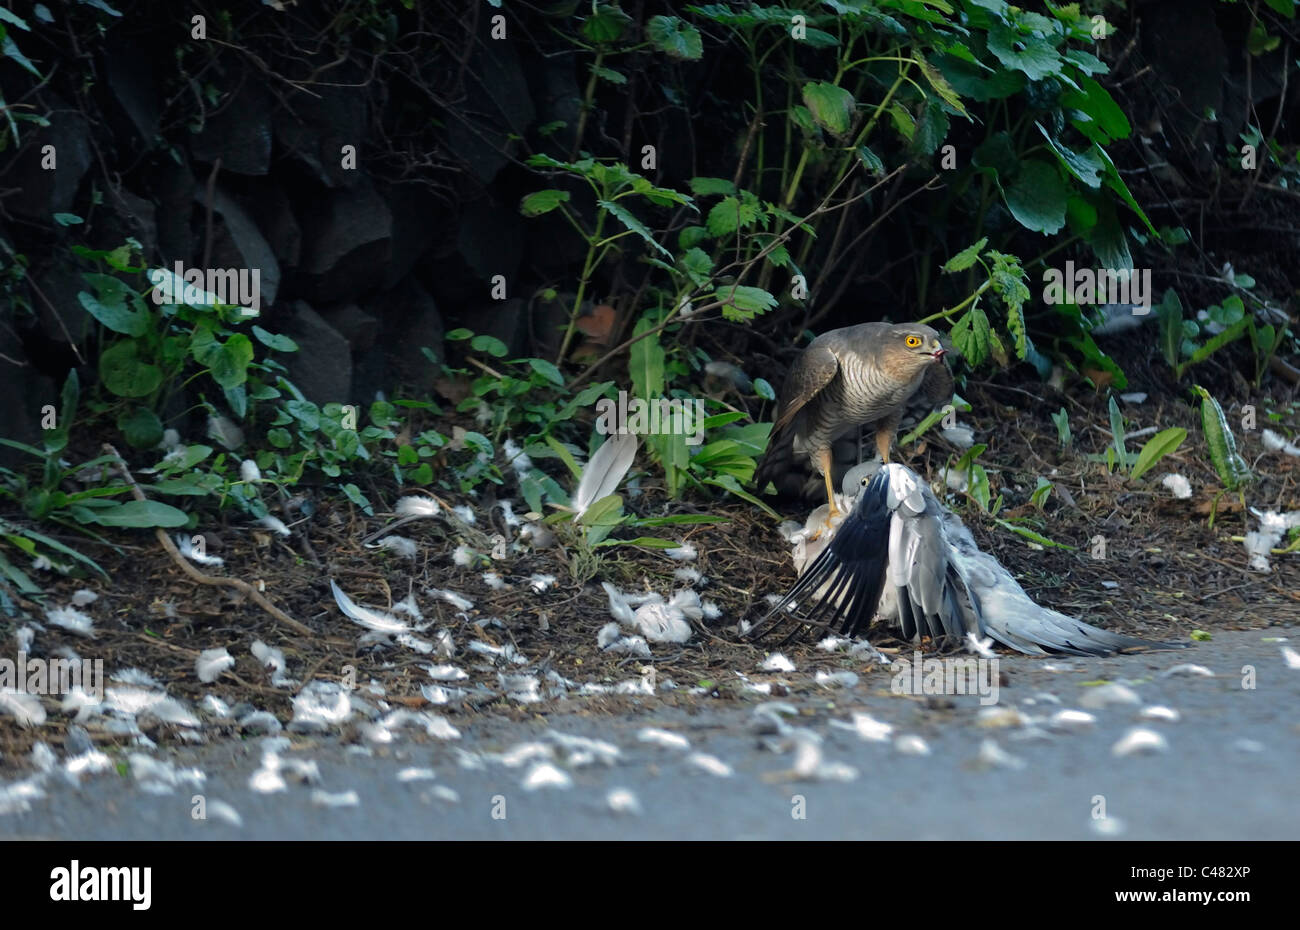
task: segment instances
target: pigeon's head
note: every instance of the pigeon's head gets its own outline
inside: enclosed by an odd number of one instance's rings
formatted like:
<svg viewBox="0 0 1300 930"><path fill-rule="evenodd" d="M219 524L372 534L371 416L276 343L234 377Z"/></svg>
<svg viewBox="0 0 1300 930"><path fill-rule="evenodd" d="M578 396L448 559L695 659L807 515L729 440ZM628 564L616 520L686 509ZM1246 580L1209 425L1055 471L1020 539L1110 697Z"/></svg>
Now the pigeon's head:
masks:
<svg viewBox="0 0 1300 930"><path fill-rule="evenodd" d="M947 351L938 332L928 325L917 323L906 323L893 325L886 347L888 362L914 374L922 370L927 365L941 362Z"/></svg>

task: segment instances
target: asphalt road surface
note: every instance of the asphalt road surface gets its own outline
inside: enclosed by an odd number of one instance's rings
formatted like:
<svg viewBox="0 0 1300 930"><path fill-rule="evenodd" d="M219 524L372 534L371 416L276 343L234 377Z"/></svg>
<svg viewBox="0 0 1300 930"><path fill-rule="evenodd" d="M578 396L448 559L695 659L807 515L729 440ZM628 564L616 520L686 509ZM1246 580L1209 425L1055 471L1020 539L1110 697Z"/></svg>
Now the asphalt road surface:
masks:
<svg viewBox="0 0 1300 930"><path fill-rule="evenodd" d="M139 760L72 782L61 759L44 775L6 758L0 773L0 837L43 839L800 839L1300 839L1296 785L1300 762L1300 668L1290 667L1283 649L1300 649L1300 630L1217 632L1212 640L1183 650L1101 659L1045 659L1000 655L998 704L984 707L977 696L917 696L892 694L888 669L863 670L857 683L795 687L788 697L708 702L698 714L665 708L647 697L644 709L620 716L566 715L523 723L487 718L438 739L400 730L391 742L342 743L337 737L286 734L146 751L160 769Z"/></svg>

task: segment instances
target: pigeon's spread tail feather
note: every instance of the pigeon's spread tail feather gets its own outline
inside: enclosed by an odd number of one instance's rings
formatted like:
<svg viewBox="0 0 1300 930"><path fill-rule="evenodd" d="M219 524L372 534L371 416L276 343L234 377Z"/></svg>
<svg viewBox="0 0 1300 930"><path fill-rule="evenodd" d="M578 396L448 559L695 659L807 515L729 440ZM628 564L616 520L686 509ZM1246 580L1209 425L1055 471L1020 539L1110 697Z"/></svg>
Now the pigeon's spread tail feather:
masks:
<svg viewBox="0 0 1300 930"><path fill-rule="evenodd" d="M927 638L953 645L972 635L979 639L989 637L1004 646L1028 654L1106 655L1131 649L1178 648L1180 644L1158 643L1106 631L1034 603L1005 568L989 554L980 551L962 521L944 508L922 480L900 464L883 465L869 481L865 478L856 502L834 536L781 601L750 631L753 637L765 636L784 623L794 623L792 637L807 624L845 635L864 633L876 617L895 625L905 639Z"/></svg>

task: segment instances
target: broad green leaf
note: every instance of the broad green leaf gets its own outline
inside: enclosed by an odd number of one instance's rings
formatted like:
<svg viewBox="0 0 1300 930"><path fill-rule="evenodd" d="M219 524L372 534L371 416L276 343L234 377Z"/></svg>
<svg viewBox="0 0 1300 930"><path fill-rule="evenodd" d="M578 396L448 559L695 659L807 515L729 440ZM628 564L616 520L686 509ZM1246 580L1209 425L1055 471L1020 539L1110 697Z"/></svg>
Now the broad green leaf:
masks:
<svg viewBox="0 0 1300 930"><path fill-rule="evenodd" d="M128 339L115 344L104 351L99 358L99 370L101 382L111 392L122 397L141 397L151 394L161 385L163 378L162 372L157 366L140 360L137 356L137 343Z"/></svg>
<svg viewBox="0 0 1300 930"><path fill-rule="evenodd" d="M570 198L569 192L556 189L547 189L533 193L524 197L521 202L520 211L524 216L533 217L545 214L555 209L562 203L568 202Z"/></svg>
<svg viewBox="0 0 1300 930"><path fill-rule="evenodd" d="M672 58L678 60L696 60L702 58L702 38L697 28L676 16L656 15L647 22L646 35L652 45Z"/></svg>
<svg viewBox="0 0 1300 930"><path fill-rule="evenodd" d="M852 94L843 88L826 82L809 82L802 87L802 98L816 122L821 126L837 136L845 135L851 126L855 104Z"/></svg>
<svg viewBox="0 0 1300 930"><path fill-rule="evenodd" d="M1046 234L1054 234L1064 226L1066 207L1069 191L1055 167L1042 161L1034 159L1024 163L1015 181L1003 191L1008 208L1019 223L1029 230Z"/></svg>
<svg viewBox="0 0 1300 930"><path fill-rule="evenodd" d="M88 521L107 526L138 528L159 527L178 527L186 525L190 519L186 513L172 506L155 501L128 501L105 507L87 508L91 515Z"/></svg>
<svg viewBox="0 0 1300 930"><path fill-rule="evenodd" d="M1175 427L1163 430L1152 437L1143 447L1132 470L1130 477L1136 480L1157 464L1164 457L1174 452L1186 438L1187 432L1184 428Z"/></svg>
<svg viewBox="0 0 1300 930"><path fill-rule="evenodd" d="M96 296L84 291L78 294L78 299L82 306L104 326L115 332L134 337L143 336L149 327L150 317L142 302L134 292L120 279L108 275L86 273L82 275L96 290Z"/></svg>

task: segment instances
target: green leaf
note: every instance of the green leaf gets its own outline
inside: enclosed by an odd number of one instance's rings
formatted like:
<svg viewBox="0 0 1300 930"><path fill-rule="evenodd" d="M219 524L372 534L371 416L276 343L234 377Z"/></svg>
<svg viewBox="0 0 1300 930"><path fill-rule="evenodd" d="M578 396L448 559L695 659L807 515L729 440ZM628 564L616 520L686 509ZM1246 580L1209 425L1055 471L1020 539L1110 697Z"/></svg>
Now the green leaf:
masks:
<svg viewBox="0 0 1300 930"><path fill-rule="evenodd" d="M252 334L261 343L274 351L291 352L298 351L299 347L290 337L279 334L274 334L257 325L252 325Z"/></svg>
<svg viewBox="0 0 1300 930"><path fill-rule="evenodd" d="M1152 437L1143 447L1132 470L1130 477L1135 480L1139 478L1158 463L1161 459L1177 450L1187 436L1186 429L1176 427L1163 430Z"/></svg>
<svg viewBox="0 0 1300 930"><path fill-rule="evenodd" d="M115 332L134 337L143 336L149 327L150 315L136 294L120 279L108 275L85 273L82 277L96 289L97 294L93 296L87 292L79 292L78 299L83 307L105 327ZM134 308L128 307L129 302Z"/></svg>
<svg viewBox="0 0 1300 930"><path fill-rule="evenodd" d="M1096 142L1127 138L1131 131L1131 126L1123 111L1108 92L1093 78L1085 76L1078 79L1079 90L1070 90L1062 95L1061 102L1064 106L1075 108L1090 118L1092 126L1087 121L1071 120L1077 127ZM1095 139L1094 127L1104 133L1109 139Z"/></svg>
<svg viewBox="0 0 1300 930"><path fill-rule="evenodd" d="M35 66L18 47L10 37L5 34L0 50L0 54L14 62L38 78L43 77Z"/></svg>
<svg viewBox="0 0 1300 930"><path fill-rule="evenodd" d="M993 24L988 33L988 49L1005 67L1023 72L1030 80L1037 81L1059 73L1061 69L1061 59L1055 49L1045 40L1036 36L1021 35L1003 24Z"/></svg>
<svg viewBox="0 0 1300 930"><path fill-rule="evenodd" d="M809 82L802 87L802 98L818 125L838 136L846 134L851 126L855 105L853 95L843 88L826 82Z"/></svg>
<svg viewBox="0 0 1300 930"><path fill-rule="evenodd" d="M598 77L611 83L618 85L622 85L627 83L627 77L621 73L608 68L595 66L594 64L590 66L590 71Z"/></svg>
<svg viewBox="0 0 1300 930"><path fill-rule="evenodd" d="M678 60L699 60L702 56L702 39L698 30L692 25L675 16L658 15L651 18L647 23L646 34L652 45L672 58Z"/></svg>
<svg viewBox="0 0 1300 930"><path fill-rule="evenodd" d="M735 233L738 229L750 227L758 218L758 202L747 199L742 200L734 196L727 196L711 209L706 219L708 231L715 237L722 237Z"/></svg>
<svg viewBox="0 0 1300 930"><path fill-rule="evenodd" d="M471 337L470 342L471 348L480 352L485 352L497 358L504 358L508 353L508 349L504 342L493 336L481 334Z"/></svg>
<svg viewBox="0 0 1300 930"><path fill-rule="evenodd" d="M1112 434L1112 447L1114 448L1119 465L1123 468L1127 468L1128 452L1126 446L1126 435L1123 423L1123 416L1113 395L1109 398L1108 407L1109 422Z"/></svg>
<svg viewBox="0 0 1300 930"><path fill-rule="evenodd" d="M83 218L75 214L60 212L53 213L53 219L61 226L66 227L70 225L79 225L84 222Z"/></svg>
<svg viewBox="0 0 1300 930"><path fill-rule="evenodd" d="M987 316L981 307L972 306L951 329L951 337L958 350L972 367L976 367L989 357L991 350L990 326Z"/></svg>
<svg viewBox="0 0 1300 930"><path fill-rule="evenodd" d="M867 146L860 146L857 151L857 156L867 170L875 177L880 177L884 175L885 171L884 163L876 153Z"/></svg>
<svg viewBox="0 0 1300 930"><path fill-rule="evenodd" d="M568 202L570 198L569 192L556 189L547 189L529 194L521 200L520 211L524 216L533 217L545 214L555 209L562 203Z"/></svg>
<svg viewBox="0 0 1300 930"><path fill-rule="evenodd" d="M564 386L564 377L557 367L552 363L543 359L535 358L529 358L528 362L531 368L552 383L560 386Z"/></svg>
<svg viewBox="0 0 1300 930"><path fill-rule="evenodd" d="M963 271L973 266L978 258L979 254L984 248L988 241L988 237L983 237L954 256L941 267L941 272L952 273Z"/></svg>
<svg viewBox="0 0 1300 930"><path fill-rule="evenodd" d="M570 471L575 480L581 480L582 470L567 447L551 436L547 434L545 441ZM540 507L533 507L532 509L540 511Z"/></svg>
<svg viewBox="0 0 1300 930"><path fill-rule="evenodd" d="M697 196L724 195L734 195L736 191L735 184L728 179L712 177L694 177L688 183L693 193Z"/></svg>
<svg viewBox="0 0 1300 930"><path fill-rule="evenodd" d="M163 437L163 426L159 418L152 410L142 407L136 407L119 415L117 419L117 424L128 444L136 448L149 448L157 446Z"/></svg>
<svg viewBox="0 0 1300 930"><path fill-rule="evenodd" d="M1057 542L1028 528L994 516L994 521L1004 528L1042 546L1059 548L1074 551L1076 547Z"/></svg>
<svg viewBox="0 0 1300 930"><path fill-rule="evenodd" d="M657 334L638 339L629 348L629 374L633 387L634 396L649 400L662 395L664 388L665 352ZM632 336L638 337L655 326L655 322L649 314L638 320Z"/></svg>
<svg viewBox="0 0 1300 930"><path fill-rule="evenodd" d="M373 508L368 500L355 483L347 483L342 486L342 490L347 498L364 512L368 515L373 516Z"/></svg>
<svg viewBox="0 0 1300 930"><path fill-rule="evenodd" d="M600 200L597 205L606 210L630 230L635 233L661 253L671 259L671 252L658 243L647 227L633 214L619 204L612 201Z"/></svg>
<svg viewBox="0 0 1300 930"><path fill-rule="evenodd" d="M943 75L937 69L918 54L914 59L919 66L927 81L940 97L945 102L963 116L969 116L956 91Z"/></svg>
<svg viewBox="0 0 1300 930"><path fill-rule="evenodd" d="M1092 189L1100 189L1105 168L1105 162L1096 152L1096 143L1091 143L1090 148L1082 152L1076 152L1055 139L1041 123L1036 123L1037 127L1048 143L1049 147L1069 173Z"/></svg>
<svg viewBox="0 0 1300 930"><path fill-rule="evenodd" d="M161 385L163 378L161 370L155 365L141 361L137 356L137 344L131 340L123 340L106 349L101 355L99 361L99 372L101 381L108 390L121 397L141 397L151 394Z"/></svg>
<svg viewBox="0 0 1300 930"><path fill-rule="evenodd" d="M607 44L616 41L622 37L627 29L633 23L633 19L616 6L602 5L597 7L595 13L583 20L582 33L587 39L598 44Z"/></svg>
<svg viewBox="0 0 1300 930"><path fill-rule="evenodd" d="M724 318L735 321L744 321L775 307L778 299L764 289L748 286L729 286L714 293L713 298L727 302L722 309Z"/></svg>
<svg viewBox="0 0 1300 930"><path fill-rule="evenodd" d="M1025 162L1013 184L1003 191L1008 208L1019 223L1029 230L1049 235L1057 232L1065 225L1065 212L1069 191L1056 169L1050 164L1034 159Z"/></svg>
<svg viewBox="0 0 1300 930"><path fill-rule="evenodd" d="M137 528L160 527L178 527L186 525L189 521L188 514L174 507L155 501L130 501L121 503L113 502L111 506L100 508L86 508L89 514L88 521L107 526Z"/></svg>
<svg viewBox="0 0 1300 930"><path fill-rule="evenodd" d="M708 282L713 268L713 261L707 253L698 248L692 248L683 254L679 260L680 266L684 269L694 285L702 286Z"/></svg>
<svg viewBox="0 0 1300 930"><path fill-rule="evenodd" d="M232 389L244 384L247 378L247 368L255 356L251 340L242 333L234 333L223 343L214 343L212 349L199 359L200 363L207 366L214 381L223 388Z"/></svg>
<svg viewBox="0 0 1300 930"><path fill-rule="evenodd" d="M1160 333L1160 344L1162 355L1171 368L1177 370L1180 357L1183 337L1183 324L1184 310L1177 293L1171 288L1166 290L1162 302L1157 308L1157 315Z"/></svg>

